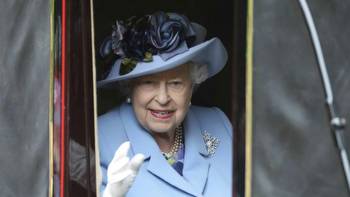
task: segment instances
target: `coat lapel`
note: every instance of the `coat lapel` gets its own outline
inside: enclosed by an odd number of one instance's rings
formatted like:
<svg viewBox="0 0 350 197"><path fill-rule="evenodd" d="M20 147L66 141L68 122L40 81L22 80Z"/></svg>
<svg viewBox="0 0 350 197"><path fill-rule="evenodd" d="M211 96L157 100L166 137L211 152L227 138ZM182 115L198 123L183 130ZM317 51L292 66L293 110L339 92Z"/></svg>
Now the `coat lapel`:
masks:
<svg viewBox="0 0 350 197"><path fill-rule="evenodd" d="M187 193L197 196L203 192L208 174L209 164L203 157L207 156L206 148L201 135L201 131L198 122L190 111L190 109L184 122L185 134L185 156L183 173L183 177L176 172L176 170L171 167L164 158L160 151L158 146L153 138L138 122L131 106L127 104L123 104L121 107L121 116L126 133L131 143L131 149L134 154L139 153L145 154L146 160L150 159L147 170L155 176L169 184Z"/></svg>
<svg viewBox="0 0 350 197"><path fill-rule="evenodd" d="M207 181L210 165L206 158L208 157L208 153L202 137L202 131L200 125L198 121L191 110L189 110L186 118L184 124L184 128L186 129L185 134L185 154L183 174L186 179L196 188L196 191L200 191L202 195Z"/></svg>

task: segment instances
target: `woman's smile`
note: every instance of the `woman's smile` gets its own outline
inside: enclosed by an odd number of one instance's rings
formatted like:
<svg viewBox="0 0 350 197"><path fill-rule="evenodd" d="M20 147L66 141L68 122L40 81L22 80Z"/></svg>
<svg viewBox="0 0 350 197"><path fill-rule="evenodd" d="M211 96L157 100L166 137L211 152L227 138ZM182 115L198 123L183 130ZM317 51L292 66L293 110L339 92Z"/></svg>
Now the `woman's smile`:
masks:
<svg viewBox="0 0 350 197"><path fill-rule="evenodd" d="M157 119L164 120L169 120L175 113L175 111L173 110L153 110L151 109L149 110L152 116Z"/></svg>

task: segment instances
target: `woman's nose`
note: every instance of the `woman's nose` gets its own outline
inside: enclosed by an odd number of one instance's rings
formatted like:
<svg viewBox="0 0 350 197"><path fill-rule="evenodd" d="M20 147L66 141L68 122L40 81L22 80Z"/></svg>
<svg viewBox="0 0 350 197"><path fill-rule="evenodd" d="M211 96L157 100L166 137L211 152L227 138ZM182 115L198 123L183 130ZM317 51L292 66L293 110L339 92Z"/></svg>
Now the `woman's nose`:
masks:
<svg viewBox="0 0 350 197"><path fill-rule="evenodd" d="M167 104L170 100L170 97L168 93L168 89L166 83L161 83L159 87L158 93L157 94L156 99L159 104L163 105Z"/></svg>

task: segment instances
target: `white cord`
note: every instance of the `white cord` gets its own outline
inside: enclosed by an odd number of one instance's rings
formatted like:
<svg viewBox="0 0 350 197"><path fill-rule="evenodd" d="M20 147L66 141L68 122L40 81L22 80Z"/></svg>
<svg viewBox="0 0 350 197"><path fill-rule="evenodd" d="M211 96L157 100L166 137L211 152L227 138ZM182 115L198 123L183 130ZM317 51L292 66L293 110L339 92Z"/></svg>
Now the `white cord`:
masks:
<svg viewBox="0 0 350 197"><path fill-rule="evenodd" d="M326 99L328 104L334 103L333 102L333 95L329 78L322 50L318 35L315 26L309 7L306 1L307 0L299 0L302 9L308 25L313 43L315 49L318 62L320 66L321 73L323 76L323 81L326 93Z"/></svg>

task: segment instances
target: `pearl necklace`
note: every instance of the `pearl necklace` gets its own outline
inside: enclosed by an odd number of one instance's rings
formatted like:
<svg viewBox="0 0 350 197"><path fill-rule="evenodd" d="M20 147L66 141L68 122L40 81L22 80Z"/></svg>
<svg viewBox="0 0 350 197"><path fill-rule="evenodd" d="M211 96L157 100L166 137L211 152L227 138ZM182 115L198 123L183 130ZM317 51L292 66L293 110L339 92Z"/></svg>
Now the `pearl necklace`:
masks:
<svg viewBox="0 0 350 197"><path fill-rule="evenodd" d="M179 150L183 142L183 138L182 135L183 129L181 125L179 126L175 129L175 140L173 146L172 146L170 151L166 153L167 152L162 152L162 153L166 158L167 159L174 157L175 155Z"/></svg>

